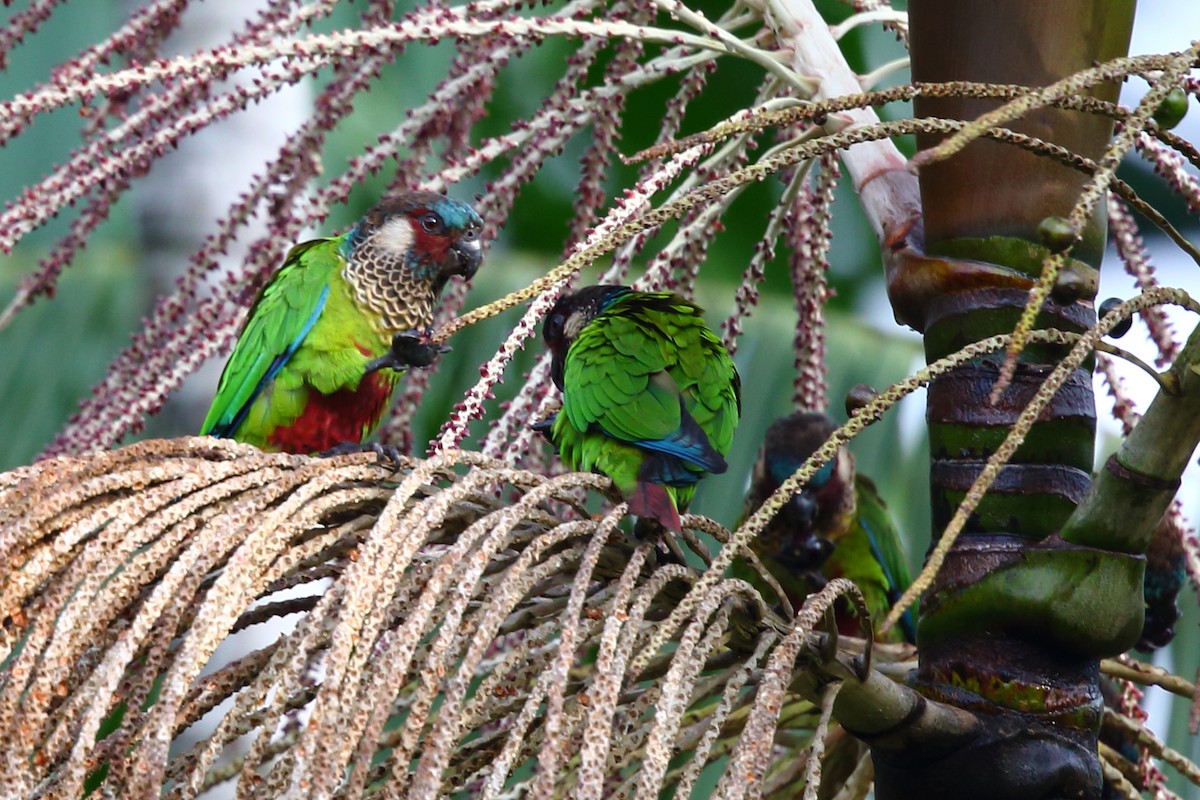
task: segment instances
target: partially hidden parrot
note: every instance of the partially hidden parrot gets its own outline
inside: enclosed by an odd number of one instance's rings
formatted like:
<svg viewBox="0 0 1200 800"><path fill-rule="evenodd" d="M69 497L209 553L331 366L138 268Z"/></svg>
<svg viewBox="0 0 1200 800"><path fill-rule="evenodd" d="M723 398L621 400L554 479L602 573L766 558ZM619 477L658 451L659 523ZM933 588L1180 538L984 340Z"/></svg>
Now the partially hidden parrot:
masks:
<svg viewBox="0 0 1200 800"><path fill-rule="evenodd" d="M835 458L824 465L798 494L790 499L750 545L784 590L794 608L799 608L808 594L818 590L829 580L839 577L850 579L862 591L874 624L880 623L911 582L908 561L895 526L871 479L857 474L853 455L843 447ZM825 414L797 412L774 421L768 430L754 470L744 512L749 516L826 441L838 426ZM837 616L839 629L852 636L862 633L856 617L839 605ZM912 607L900 618L897 637L915 643L915 619Z"/></svg>
<svg viewBox="0 0 1200 800"><path fill-rule="evenodd" d="M644 522L680 533L680 512L686 510L699 480L711 473L723 473L740 414L740 380L731 357L703 320L701 308L672 292L642 292L618 285L595 285L558 299L544 324L544 337L552 355L551 377L563 396L562 410L536 427L547 433L568 468L607 475L640 520L635 532L647 532Z"/></svg>
<svg viewBox="0 0 1200 800"><path fill-rule="evenodd" d="M1180 616L1176 598L1187 579L1184 539L1185 533L1170 510L1160 521L1152 536L1145 555L1147 563L1144 578L1145 615L1142 633L1135 647L1142 652L1151 652L1170 643L1175 635L1174 626Z"/></svg>
<svg viewBox="0 0 1200 800"><path fill-rule="evenodd" d="M452 275L469 280L479 267L482 255L482 219L469 205L435 193L414 190L383 200L343 235L298 243L256 298L225 367L201 433L247 442L265 450L308 454L361 443L375 429L388 405L400 371L409 366L427 366L442 348L424 341L440 292Z"/></svg>

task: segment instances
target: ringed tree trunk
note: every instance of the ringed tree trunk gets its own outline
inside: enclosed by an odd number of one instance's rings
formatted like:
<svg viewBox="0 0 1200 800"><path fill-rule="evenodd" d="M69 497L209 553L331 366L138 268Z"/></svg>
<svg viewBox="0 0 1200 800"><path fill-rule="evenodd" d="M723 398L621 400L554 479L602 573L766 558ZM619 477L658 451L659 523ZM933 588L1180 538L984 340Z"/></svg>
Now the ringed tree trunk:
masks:
<svg viewBox="0 0 1200 800"><path fill-rule="evenodd" d="M917 687L925 697L972 710L983 723L975 737L928 747L920 754L874 747L878 797L1008 798L1097 797L1102 783L1096 741L1102 714L1098 661L1131 647L1141 628L1143 559L1135 551L1119 552L1067 543L1058 533L1091 486L1096 418L1090 360L1073 371L968 520L921 604ZM987 337L1013 332L1050 253L1038 231L1046 217L1068 218L1089 176L1009 144L977 140L944 161L922 165L919 175L924 231L909 232L909 262L899 250L889 270L889 289L898 317L922 332L929 362ZM1134 0L994 3L956 0L913 0L910 4L912 75L916 82L966 81L1042 86L1126 53L1133 19ZM932 382L928 394L933 531L942 532L1010 428L1069 347L1031 344L1019 354L1009 387L993 398L1006 353L984 356ZM1080 333L1095 324L1096 273L1104 250L1105 222L1101 203L1080 229L1034 326ZM1112 134L1112 122L1101 115L1043 107L1008 125L1012 130L1055 143L1095 161L1101 158ZM1002 104L1000 100L917 96L915 115L970 120ZM943 270L937 290L916 297L914 274L929 269ZM1092 92L1097 98L1115 102L1119 86L1106 82ZM937 145L939 136L917 137L921 150Z"/></svg>

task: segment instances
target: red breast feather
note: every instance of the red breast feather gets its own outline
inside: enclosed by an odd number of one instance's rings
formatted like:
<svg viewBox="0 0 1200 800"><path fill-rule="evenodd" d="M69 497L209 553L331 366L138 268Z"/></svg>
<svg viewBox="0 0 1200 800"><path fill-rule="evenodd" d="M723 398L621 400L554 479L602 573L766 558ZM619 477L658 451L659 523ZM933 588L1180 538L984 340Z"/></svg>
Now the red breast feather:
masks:
<svg viewBox="0 0 1200 800"><path fill-rule="evenodd" d="M321 452L347 442L361 442L376 425L387 407L395 384L395 376L378 372L364 377L356 390L342 389L330 394L322 394L310 389L305 409L291 425L276 427L267 440L284 452L302 454Z"/></svg>

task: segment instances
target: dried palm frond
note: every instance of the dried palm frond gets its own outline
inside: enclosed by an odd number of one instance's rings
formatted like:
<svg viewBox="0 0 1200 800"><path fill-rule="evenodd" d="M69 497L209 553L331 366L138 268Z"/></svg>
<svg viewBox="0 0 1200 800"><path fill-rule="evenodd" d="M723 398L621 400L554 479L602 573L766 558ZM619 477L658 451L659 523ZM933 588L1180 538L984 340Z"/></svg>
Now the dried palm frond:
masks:
<svg viewBox="0 0 1200 800"><path fill-rule="evenodd" d="M76 796L85 786L128 797L165 788L169 796L191 797L218 782L237 781L239 796L435 796L456 791L492 798L526 787L541 797L567 789L592 798L691 786L709 765L745 769L753 751L755 772L782 796L802 784L808 749L795 747L815 735L812 759L831 724L818 707L787 688L815 651L815 630L835 596L854 589L840 581L790 618L766 607L748 583L727 577L711 581L676 628L672 614L701 574L621 530L622 505L594 519L578 506L577 491L604 492L607 479L575 473L549 478L460 450L385 467L368 455L323 459L267 454L225 440L150 440L99 456L54 458L0 477L0 507L6 509L0 550L10 568L0 585L4 603L0 721L5 762L3 796ZM221 665L219 646L268 622L270 632ZM202 719L212 732L183 745Z"/></svg>

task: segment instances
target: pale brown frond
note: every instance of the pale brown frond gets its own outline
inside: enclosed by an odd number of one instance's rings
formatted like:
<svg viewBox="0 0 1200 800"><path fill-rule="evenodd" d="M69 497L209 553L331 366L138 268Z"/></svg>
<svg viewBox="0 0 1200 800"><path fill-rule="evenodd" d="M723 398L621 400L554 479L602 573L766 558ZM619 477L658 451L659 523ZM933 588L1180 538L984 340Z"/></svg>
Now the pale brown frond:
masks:
<svg viewBox="0 0 1200 800"><path fill-rule="evenodd" d="M461 791L497 797L525 784L536 797L573 787L581 796L606 797L616 785L647 792L694 782L701 771L731 753L730 769L774 774L795 756L789 749L761 749L777 736L811 736L817 710L788 687L794 672L809 669L812 637L834 598L854 588L838 580L790 620L767 608L749 583L669 562L650 542L635 542L621 525L623 504L596 519L560 520L550 509L575 508L577 490L603 491L608 479L574 472L549 479L464 450L387 466L370 454L324 459L268 454L221 439L152 440L102 455L56 458L3 476L5 552L11 568L3 580L5 668L0 700L4 758L28 767L4 773L5 793L75 795L94 783L107 793L140 794L166 787L170 796L191 797L220 782L237 781L239 797L272 797L292 792L355 797L381 791L393 796L430 797ZM224 663L217 649L252 632L255 644ZM189 732L204 718L215 730L189 743ZM703 531L720 529L707 519L687 517ZM687 616L674 614L686 596Z"/></svg>

